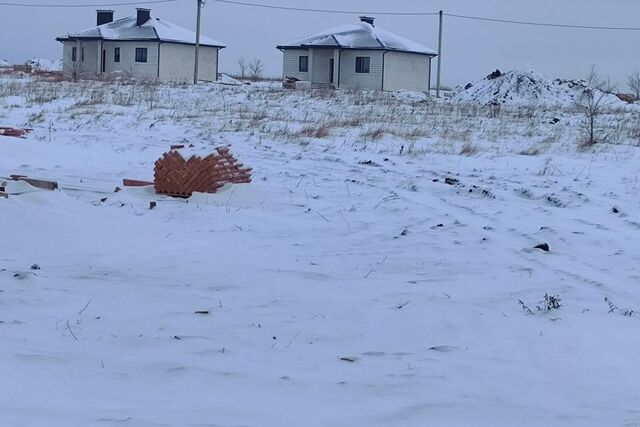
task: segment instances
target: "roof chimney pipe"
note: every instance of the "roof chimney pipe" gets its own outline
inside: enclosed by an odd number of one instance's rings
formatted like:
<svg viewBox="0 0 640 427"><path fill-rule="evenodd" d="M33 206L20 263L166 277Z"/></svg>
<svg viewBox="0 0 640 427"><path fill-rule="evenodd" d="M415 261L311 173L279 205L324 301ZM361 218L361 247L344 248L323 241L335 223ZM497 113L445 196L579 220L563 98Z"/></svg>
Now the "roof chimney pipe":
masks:
<svg viewBox="0 0 640 427"><path fill-rule="evenodd" d="M364 16L360 16L360 21L363 22L370 24L372 26L374 26L374 22L375 18L374 17Z"/></svg>
<svg viewBox="0 0 640 427"><path fill-rule="evenodd" d="M113 10L97 10L97 24L98 26L109 23L113 22L114 12Z"/></svg>
<svg viewBox="0 0 640 427"><path fill-rule="evenodd" d="M138 26L140 26L147 22L150 18L150 9L138 8L137 7L136 24Z"/></svg>

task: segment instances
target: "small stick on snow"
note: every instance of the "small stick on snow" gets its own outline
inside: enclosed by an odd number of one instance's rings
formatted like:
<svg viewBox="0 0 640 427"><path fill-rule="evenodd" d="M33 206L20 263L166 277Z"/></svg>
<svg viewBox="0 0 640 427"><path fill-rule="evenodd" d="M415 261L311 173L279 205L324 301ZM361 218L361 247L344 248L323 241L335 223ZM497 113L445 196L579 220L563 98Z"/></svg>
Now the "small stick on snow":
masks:
<svg viewBox="0 0 640 427"><path fill-rule="evenodd" d="M340 213L343 219L347 225L349 229L351 228L349 223L346 219L343 213L342 212L341 210Z"/></svg>
<svg viewBox="0 0 640 427"><path fill-rule="evenodd" d="M86 304L78 313L78 315L83 315L81 314L85 311L92 301L92 298L90 298L88 302Z"/></svg>
<svg viewBox="0 0 640 427"><path fill-rule="evenodd" d="M330 221L324 216L317 211L314 210L314 212L315 212L322 218L327 222L329 223Z"/></svg>
<svg viewBox="0 0 640 427"><path fill-rule="evenodd" d="M78 339L76 335L74 333L71 327L70 326L68 319L66 322L66 326L70 333L73 338L77 341Z"/></svg>

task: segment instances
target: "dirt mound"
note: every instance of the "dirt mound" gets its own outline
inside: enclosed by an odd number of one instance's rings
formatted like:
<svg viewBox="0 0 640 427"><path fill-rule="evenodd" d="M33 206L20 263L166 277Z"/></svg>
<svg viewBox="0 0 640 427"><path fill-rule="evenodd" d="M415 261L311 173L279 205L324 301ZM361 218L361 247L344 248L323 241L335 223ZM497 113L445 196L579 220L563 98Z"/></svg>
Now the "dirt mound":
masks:
<svg viewBox="0 0 640 427"><path fill-rule="evenodd" d="M564 107L570 107L576 104L589 88L584 80L564 80L560 79L552 80L548 79L543 75L533 70L511 70L507 72L496 70L478 82L468 85L453 97L453 101L478 103L484 106L495 105L503 105L524 106L541 105ZM624 104L614 95L605 95L607 104L615 106Z"/></svg>

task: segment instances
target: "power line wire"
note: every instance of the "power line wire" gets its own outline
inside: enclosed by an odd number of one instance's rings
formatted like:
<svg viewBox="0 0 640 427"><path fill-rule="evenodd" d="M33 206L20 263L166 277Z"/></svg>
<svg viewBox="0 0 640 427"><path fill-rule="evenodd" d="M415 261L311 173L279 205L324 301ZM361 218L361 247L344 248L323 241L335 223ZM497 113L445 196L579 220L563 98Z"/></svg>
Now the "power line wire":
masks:
<svg viewBox="0 0 640 427"><path fill-rule="evenodd" d="M116 6L134 5L153 4L176 2L181 0L144 0L140 1L136 1L104 3L80 4L50 4L42 3L38 4L34 3L22 3L0 2L0 6L22 7L31 8L76 8L93 7Z"/></svg>
<svg viewBox="0 0 640 427"><path fill-rule="evenodd" d="M602 30L633 31L640 31L640 27L630 27L608 26L593 26L585 25L565 24L561 24L542 22L524 21L493 18L445 13L444 13L445 16L462 19L511 24L546 27L579 29Z"/></svg>
<svg viewBox="0 0 640 427"><path fill-rule="evenodd" d="M316 13L347 14L353 15L358 14L376 15L397 16L437 16L438 12L403 12L381 11L365 11L307 8L262 4L236 0L211 0L220 3L249 7L278 10ZM612 26L584 25L530 21L494 18L478 16L447 13L443 16L459 19L508 24L529 26L591 30L626 31L640 31L640 27ZM133 5L156 4L177 2L182 0L143 0L139 1L112 2L102 3L64 4L30 3L0 2L0 6L15 7L38 8L74 8Z"/></svg>
<svg viewBox="0 0 640 427"><path fill-rule="evenodd" d="M212 0L216 2L236 5L269 9L306 12L341 14L362 14L377 15L400 16L435 16L439 14L436 12L396 12L384 11L380 12L368 11L338 10L305 8L282 6L262 4L231 0Z"/></svg>
<svg viewBox="0 0 640 427"><path fill-rule="evenodd" d="M640 27L608 26L597 26L570 24L563 24L544 22L526 21L483 17L477 16L456 14L444 13L445 16L461 19L520 25L561 28L600 30L631 31L640 31ZM392 12L388 11L378 12L370 12L341 10L321 9L292 7L254 3L235 0L212 0L216 2L252 7L281 10L294 11L323 13L344 14L360 14L402 16L437 16L438 12Z"/></svg>

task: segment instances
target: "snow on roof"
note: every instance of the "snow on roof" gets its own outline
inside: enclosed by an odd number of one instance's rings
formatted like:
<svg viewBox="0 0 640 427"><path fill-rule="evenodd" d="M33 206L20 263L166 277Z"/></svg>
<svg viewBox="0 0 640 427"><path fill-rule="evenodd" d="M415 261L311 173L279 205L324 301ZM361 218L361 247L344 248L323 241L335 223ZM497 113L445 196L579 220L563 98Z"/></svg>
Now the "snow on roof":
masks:
<svg viewBox="0 0 640 427"><path fill-rule="evenodd" d="M151 18L147 22L140 26L136 26L136 17L132 16L94 27L75 33L70 33L59 39L94 38L109 40L155 40L180 43L195 44L195 33L189 30L158 18ZM207 46L220 47L226 47L223 43L208 37L200 35L200 44Z"/></svg>
<svg viewBox="0 0 640 427"><path fill-rule="evenodd" d="M280 48L313 47L332 47L350 49L380 49L401 51L431 55L435 56L437 52L425 46L379 28L372 25L366 22L361 21L354 23L340 26L300 39L277 46Z"/></svg>

